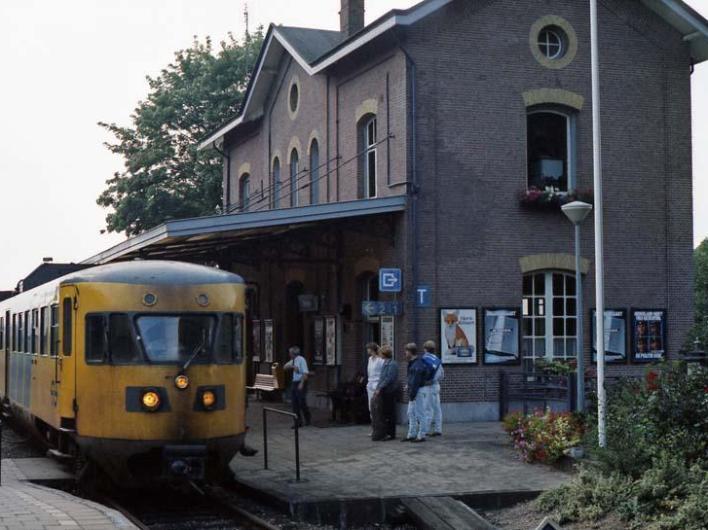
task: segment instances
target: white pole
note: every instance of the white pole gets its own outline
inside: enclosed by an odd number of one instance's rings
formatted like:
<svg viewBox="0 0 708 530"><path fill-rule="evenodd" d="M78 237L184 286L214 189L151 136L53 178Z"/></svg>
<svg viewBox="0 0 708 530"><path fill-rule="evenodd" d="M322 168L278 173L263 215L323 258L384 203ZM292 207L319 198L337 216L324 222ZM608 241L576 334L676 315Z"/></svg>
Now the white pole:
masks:
<svg viewBox="0 0 708 530"><path fill-rule="evenodd" d="M603 237L603 201L602 178L601 134L598 29L597 0L590 0L591 49L592 94L594 187L595 205L594 211L595 249L596 331L595 341L597 352L598 437L599 447L606 447L606 397L604 385L605 371L604 324L604 268Z"/></svg>

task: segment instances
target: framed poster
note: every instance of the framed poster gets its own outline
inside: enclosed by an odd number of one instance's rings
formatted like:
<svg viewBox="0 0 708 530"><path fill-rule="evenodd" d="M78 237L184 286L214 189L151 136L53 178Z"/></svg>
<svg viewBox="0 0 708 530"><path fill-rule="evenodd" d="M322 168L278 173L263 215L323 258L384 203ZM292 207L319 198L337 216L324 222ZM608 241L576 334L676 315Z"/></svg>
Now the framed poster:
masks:
<svg viewBox="0 0 708 530"><path fill-rule="evenodd" d="M325 346L326 364L329 366L334 366L337 364L336 347L336 317L333 316L325 317Z"/></svg>
<svg viewBox="0 0 708 530"><path fill-rule="evenodd" d="M264 344L263 351L264 361L268 363L272 363L274 355L274 343L273 320L263 320L264 332Z"/></svg>
<svg viewBox="0 0 708 530"><path fill-rule="evenodd" d="M313 321L314 349L313 364L318 365L325 365L324 325L324 319L321 317L316 317Z"/></svg>
<svg viewBox="0 0 708 530"><path fill-rule="evenodd" d="M520 310L516 308L484 308L483 313L484 322L483 337L483 360L485 364L516 364L520 362Z"/></svg>
<svg viewBox="0 0 708 530"><path fill-rule="evenodd" d="M605 359L606 363L625 363L627 360L627 327L626 310L622 309L606 309L604 320L604 337ZM596 309L591 309L591 341L592 345L593 362L597 362L596 321Z"/></svg>
<svg viewBox="0 0 708 530"><path fill-rule="evenodd" d="M666 355L666 310L660 309L632 309L631 326L632 335L631 348L631 352L633 361L638 363L647 362L656 362L665 359Z"/></svg>
<svg viewBox="0 0 708 530"><path fill-rule="evenodd" d="M443 364L461 363L468 364L477 364L477 310L473 308L441 308L439 312L440 318L440 348Z"/></svg>
<svg viewBox="0 0 708 530"><path fill-rule="evenodd" d="M395 317L391 315L386 316L380 316L380 336L381 346L386 345L390 346L395 353L394 325Z"/></svg>
<svg viewBox="0 0 708 530"><path fill-rule="evenodd" d="M260 362L262 353L262 343L261 324L261 320L252 320L252 360L255 362Z"/></svg>

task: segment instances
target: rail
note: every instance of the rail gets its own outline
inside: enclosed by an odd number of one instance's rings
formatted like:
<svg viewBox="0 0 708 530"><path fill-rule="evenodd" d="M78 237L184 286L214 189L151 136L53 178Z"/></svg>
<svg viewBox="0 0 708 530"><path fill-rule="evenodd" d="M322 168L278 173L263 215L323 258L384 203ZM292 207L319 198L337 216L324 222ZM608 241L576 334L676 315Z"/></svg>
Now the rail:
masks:
<svg viewBox="0 0 708 530"><path fill-rule="evenodd" d="M268 440L267 417L267 413L270 412L286 416L293 418L294 422L295 459L296 463L296 482L301 482L300 469L299 434L299 419L297 415L291 412L281 410L272 408L264 407L263 410L263 445L264 469L268 470Z"/></svg>

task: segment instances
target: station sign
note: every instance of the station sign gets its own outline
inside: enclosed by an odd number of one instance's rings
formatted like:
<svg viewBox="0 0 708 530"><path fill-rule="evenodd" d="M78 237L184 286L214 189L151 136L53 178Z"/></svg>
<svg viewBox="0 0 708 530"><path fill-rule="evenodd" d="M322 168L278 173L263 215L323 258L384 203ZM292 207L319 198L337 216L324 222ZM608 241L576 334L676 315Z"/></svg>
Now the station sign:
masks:
<svg viewBox="0 0 708 530"><path fill-rule="evenodd" d="M379 270L379 292L400 293L402 289L402 273L401 269L395 268L383 268Z"/></svg>

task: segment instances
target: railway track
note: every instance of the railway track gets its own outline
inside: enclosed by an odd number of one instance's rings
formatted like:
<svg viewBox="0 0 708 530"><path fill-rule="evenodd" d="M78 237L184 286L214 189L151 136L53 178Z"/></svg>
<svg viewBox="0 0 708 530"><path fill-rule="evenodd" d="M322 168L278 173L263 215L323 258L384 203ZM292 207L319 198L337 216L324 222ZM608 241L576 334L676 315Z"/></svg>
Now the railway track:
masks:
<svg viewBox="0 0 708 530"><path fill-rule="evenodd" d="M220 530L233 529L256 530L279 530L280 527L276 526L253 514L229 500L218 488L207 488L186 492L179 492L171 490L156 492L152 494L129 495L125 494L114 497L104 497L101 502L119 511L141 530Z"/></svg>

